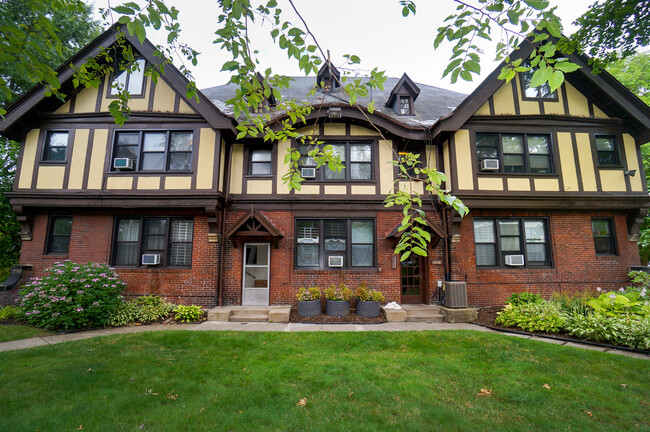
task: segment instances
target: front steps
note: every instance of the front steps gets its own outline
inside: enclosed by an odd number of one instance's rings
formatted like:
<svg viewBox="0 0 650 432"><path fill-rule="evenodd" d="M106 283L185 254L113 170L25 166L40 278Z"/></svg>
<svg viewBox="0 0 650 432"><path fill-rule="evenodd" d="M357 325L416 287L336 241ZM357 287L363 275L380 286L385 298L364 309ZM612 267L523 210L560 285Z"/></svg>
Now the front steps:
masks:
<svg viewBox="0 0 650 432"><path fill-rule="evenodd" d="M290 311L291 307L287 306L223 306L214 308L208 312L208 321L225 322L289 322Z"/></svg>
<svg viewBox="0 0 650 432"><path fill-rule="evenodd" d="M388 322L417 322L440 323L445 322L445 317L440 308L434 305L416 304L402 304L400 309L390 309L382 308L386 317Z"/></svg>

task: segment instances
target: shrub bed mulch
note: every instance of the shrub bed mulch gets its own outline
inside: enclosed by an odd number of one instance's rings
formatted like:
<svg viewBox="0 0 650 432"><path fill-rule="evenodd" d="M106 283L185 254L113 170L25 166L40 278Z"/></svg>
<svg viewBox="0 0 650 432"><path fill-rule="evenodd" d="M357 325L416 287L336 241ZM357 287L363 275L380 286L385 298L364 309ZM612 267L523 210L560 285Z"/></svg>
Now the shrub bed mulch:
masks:
<svg viewBox="0 0 650 432"><path fill-rule="evenodd" d="M650 351L630 348L630 347L614 345L582 339L571 335L567 333L555 333L533 332L525 331L518 327L507 327L496 324L495 322L497 315L503 308L499 306L495 307L487 307L478 309L478 318L473 323L492 329L505 332L526 335L530 335L552 339L568 341L607 348L624 350L646 354L650 354Z"/></svg>
<svg viewBox="0 0 650 432"><path fill-rule="evenodd" d="M363 317L351 312L348 316L340 317L335 317L329 316L323 313L320 315L312 317L302 317L298 315L296 308L292 308L290 315L290 322L297 323L311 323L334 324L349 324L353 323L364 324L377 324L387 322L383 314L381 314L375 318L371 318Z"/></svg>

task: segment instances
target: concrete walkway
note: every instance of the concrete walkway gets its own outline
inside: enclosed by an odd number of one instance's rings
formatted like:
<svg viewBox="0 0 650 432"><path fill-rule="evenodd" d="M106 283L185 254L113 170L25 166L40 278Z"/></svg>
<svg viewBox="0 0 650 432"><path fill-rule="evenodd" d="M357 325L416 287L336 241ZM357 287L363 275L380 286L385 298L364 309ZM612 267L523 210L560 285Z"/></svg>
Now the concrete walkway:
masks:
<svg viewBox="0 0 650 432"><path fill-rule="evenodd" d="M224 322L207 321L200 324L149 325L114 328L25 339L0 343L0 352L10 351L71 341L87 339L106 335L138 333L164 330L168 331L181 330L204 331L262 331L295 332L326 331L330 332L341 331L352 331L356 332L373 331L419 331L452 330L472 330L486 332L496 332L485 327L464 323L435 323L413 322L392 322L380 324L313 324L256 322L252 323ZM501 333L508 336L517 337L573 347L650 360L650 356L643 354L620 350L536 337L532 336L507 333Z"/></svg>

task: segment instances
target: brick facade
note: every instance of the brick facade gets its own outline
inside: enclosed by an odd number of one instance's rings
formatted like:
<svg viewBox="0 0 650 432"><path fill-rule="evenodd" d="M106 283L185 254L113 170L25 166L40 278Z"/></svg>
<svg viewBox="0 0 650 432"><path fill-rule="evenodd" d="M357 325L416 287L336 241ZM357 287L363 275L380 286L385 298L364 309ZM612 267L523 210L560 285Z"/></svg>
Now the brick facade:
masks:
<svg viewBox="0 0 650 432"><path fill-rule="evenodd" d="M500 305L512 292L530 291L549 297L554 292L572 292L596 288L615 289L626 284L629 266L639 264L637 243L628 241L624 213L500 211L475 210L460 224L460 242L452 243L452 280L467 281L470 306ZM388 301L400 301L400 263L393 253L393 241L385 238L401 220L401 213L385 211L368 214L376 220L377 267L372 269L318 270L297 270L294 265L294 214L290 211L263 211L264 216L283 234L277 249L271 247L270 304L296 304L296 291L303 286L318 286L322 288L343 282L353 289L363 282L384 293ZM208 243L208 218L199 212L140 212L136 215L194 215L194 243L191 269L141 268L118 268L118 274L128 284L127 295L160 295L175 303L196 304L207 307L216 306L219 262L219 243ZM477 269L474 254L473 217L548 217L553 267L540 269L511 268ZM74 214L69 255L44 255L48 220L48 215L36 215L33 220L33 240L23 242L21 263L34 265L33 275L40 275L56 261L67 259L77 262L110 262L115 215L96 212ZM241 304L243 242L226 239L224 260L223 300L226 305ZM591 216L614 218L618 252L618 256L596 256L591 229ZM428 302L437 302L437 281L443 279L441 244L432 249L427 259ZM235 211L227 213L227 226L232 226L245 212ZM118 216L127 216L130 212L120 212ZM432 220L437 221L436 214L429 214Z"/></svg>

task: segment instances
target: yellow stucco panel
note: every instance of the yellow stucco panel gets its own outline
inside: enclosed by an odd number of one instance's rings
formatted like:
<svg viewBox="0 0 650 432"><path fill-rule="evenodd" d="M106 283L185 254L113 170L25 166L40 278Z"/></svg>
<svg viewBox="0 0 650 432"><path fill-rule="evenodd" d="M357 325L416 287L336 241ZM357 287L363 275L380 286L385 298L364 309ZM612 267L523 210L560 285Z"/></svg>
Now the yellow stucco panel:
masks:
<svg viewBox="0 0 650 432"><path fill-rule="evenodd" d="M627 165L628 170L637 170L636 176L630 177L630 183L632 191L637 192L643 191L643 181L639 167L637 156L637 149L634 138L628 134L623 134L624 147L625 149Z"/></svg>
<svg viewBox="0 0 650 432"><path fill-rule="evenodd" d="M492 191L500 191L504 189L503 179L498 177L478 177L478 186L479 190Z"/></svg>
<svg viewBox="0 0 650 432"><path fill-rule="evenodd" d="M565 87L566 87L569 110L570 115L575 116L585 117L589 117L589 110L587 98L571 85L565 81Z"/></svg>
<svg viewBox="0 0 650 432"><path fill-rule="evenodd" d="M33 129L27 133L21 163L21 170L18 184L18 188L23 189L30 188L31 186L33 174L35 166L37 149L40 130L38 129Z"/></svg>
<svg viewBox="0 0 650 432"><path fill-rule="evenodd" d="M129 108L133 111L147 111L150 91L151 91L150 78L145 77L143 85L145 91L144 96L136 97L132 97L128 104ZM108 112L108 107L112 101L117 100L114 98L107 97L106 89L111 85L109 74L105 78L105 84L102 97L100 112ZM159 79L160 84L161 79ZM93 109L94 112L94 106Z"/></svg>
<svg viewBox="0 0 650 432"><path fill-rule="evenodd" d="M319 135L320 131L320 127L317 123L313 125L307 126L296 130L296 133L306 136L313 135Z"/></svg>
<svg viewBox="0 0 650 432"><path fill-rule="evenodd" d="M555 178L535 178L534 181L536 191L559 191L559 180Z"/></svg>
<svg viewBox="0 0 650 432"><path fill-rule="evenodd" d="M178 176L180 177L173 176L169 176L165 178L165 189L182 190L187 190L191 189L191 176Z"/></svg>
<svg viewBox="0 0 650 432"><path fill-rule="evenodd" d="M579 190L578 178L576 170L576 166L573 149L571 134L567 132L557 132L558 140L558 144L561 167L563 179L564 190L575 192Z"/></svg>
<svg viewBox="0 0 650 432"><path fill-rule="evenodd" d="M539 104L537 101L524 100L523 95L521 91L521 86L520 77L518 73L515 79L516 79L516 85L518 90L518 99L520 110L521 115L540 115Z"/></svg>
<svg viewBox="0 0 650 432"><path fill-rule="evenodd" d="M346 133L345 123L325 123L324 126L324 135L345 135Z"/></svg>
<svg viewBox="0 0 650 432"><path fill-rule="evenodd" d="M289 194L290 192L287 185L284 184L282 177L289 172L289 165L284 163L285 156L286 156L291 145L291 142L288 140L284 140L278 143L277 173L276 184L276 190L278 194Z"/></svg>
<svg viewBox="0 0 650 432"><path fill-rule="evenodd" d="M70 112L71 102L72 101L68 100L60 107L53 113L58 114L67 114Z"/></svg>
<svg viewBox="0 0 650 432"><path fill-rule="evenodd" d="M159 78L155 88L154 96L153 111L162 112L173 112L176 93L162 78Z"/></svg>
<svg viewBox="0 0 650 432"><path fill-rule="evenodd" d="M87 87L81 91L76 95L75 100L74 113L86 113L95 112L96 105L98 93L98 89Z"/></svg>
<svg viewBox="0 0 650 432"><path fill-rule="evenodd" d="M543 103L545 114L553 114L562 115L566 114L564 109L563 98L561 88L556 90L557 100L552 100L544 101Z"/></svg>
<svg viewBox="0 0 650 432"><path fill-rule="evenodd" d="M273 182L272 180L248 180L247 185L247 194L272 194Z"/></svg>
<svg viewBox="0 0 650 432"><path fill-rule="evenodd" d="M514 98L511 85L510 83L505 83L493 94L493 98L495 110L495 114L498 115L515 114L515 109Z"/></svg>
<svg viewBox="0 0 650 432"><path fill-rule="evenodd" d="M195 114L195 111L181 98L180 100L178 112L184 114Z"/></svg>
<svg viewBox="0 0 650 432"><path fill-rule="evenodd" d="M104 173L104 164L107 150L108 138L108 129L97 129L94 133L93 145L92 150L89 173L88 176L88 189L101 189Z"/></svg>
<svg viewBox="0 0 650 432"><path fill-rule="evenodd" d="M223 185L224 181L224 173L226 172L225 167L225 155L226 151L225 149L226 145L225 140L222 139L221 144L220 165L218 184L218 189L221 193L225 190Z"/></svg>
<svg viewBox="0 0 650 432"><path fill-rule="evenodd" d="M594 116L597 118L609 118L603 111L594 104L593 103Z"/></svg>
<svg viewBox="0 0 650 432"><path fill-rule="evenodd" d="M85 162L88 144L89 142L89 129L77 129L75 132L73 152L70 164L70 171L67 189L81 189L83 186L83 181L85 173Z"/></svg>
<svg viewBox="0 0 650 432"><path fill-rule="evenodd" d="M230 187L230 193L235 194L242 194L243 163L243 144L233 144L231 159Z"/></svg>
<svg viewBox="0 0 650 432"><path fill-rule="evenodd" d="M329 194L334 195L344 195L348 192L346 186L342 185L325 185L324 188L324 192L327 196Z"/></svg>
<svg viewBox="0 0 650 432"><path fill-rule="evenodd" d="M213 184L215 152L216 133L210 128L202 128L200 132L199 152L197 166L197 174L196 189L211 189Z"/></svg>
<svg viewBox="0 0 650 432"><path fill-rule="evenodd" d="M443 144L443 156L444 172L447 176L448 179L445 186L446 189L451 189L450 172L450 162L449 145L449 141L445 141Z"/></svg>
<svg viewBox="0 0 650 432"><path fill-rule="evenodd" d="M456 153L456 163L457 169L455 174L458 180L458 186L459 190L472 190L473 186L472 155L470 147L470 142L469 131L465 129L461 129L456 132L454 137L454 141Z"/></svg>
<svg viewBox="0 0 650 432"><path fill-rule="evenodd" d="M582 180L583 188L584 191L597 191L596 177L590 141L588 133L577 133L576 136L578 157Z"/></svg>
<svg viewBox="0 0 650 432"><path fill-rule="evenodd" d="M355 136L379 136L380 134L375 130L369 129L361 126L355 125L350 125L350 135Z"/></svg>
<svg viewBox="0 0 650 432"><path fill-rule="evenodd" d="M354 195L372 195L376 194L376 187L373 185L352 185L351 188L351 194Z"/></svg>
<svg viewBox="0 0 650 432"><path fill-rule="evenodd" d="M320 194L320 185L307 185L303 183L301 186L301 190L295 190L295 193L301 195L316 195Z"/></svg>
<svg viewBox="0 0 650 432"><path fill-rule="evenodd" d="M161 179L160 176L148 176L144 177L139 177L137 184L137 189L146 190L155 190L160 189L160 183Z"/></svg>
<svg viewBox="0 0 650 432"><path fill-rule="evenodd" d="M393 147L392 140L379 140L379 170L380 190L380 194L385 195L392 192L394 185L393 171L394 167L392 163L393 157Z"/></svg>
<svg viewBox="0 0 650 432"><path fill-rule="evenodd" d="M530 191L530 180L527 178L507 178L508 191Z"/></svg>
<svg viewBox="0 0 650 432"><path fill-rule="evenodd" d="M37 178L37 182L36 189L62 189L63 185L65 170L65 166L40 166L38 170Z"/></svg>
<svg viewBox="0 0 650 432"><path fill-rule="evenodd" d="M490 115L489 102L485 102L474 114L475 115Z"/></svg>
<svg viewBox="0 0 650 432"><path fill-rule="evenodd" d="M412 194L417 193L421 195L424 193L424 187L422 182L410 181L399 181L398 187L403 191Z"/></svg>
<svg viewBox="0 0 650 432"><path fill-rule="evenodd" d="M425 163L425 167L429 168L438 169L437 164L437 152L436 154L437 147L432 146L430 145L426 145L425 150L425 155L426 159Z"/></svg>
<svg viewBox="0 0 650 432"><path fill-rule="evenodd" d="M626 186L624 172L622 169L615 170L611 169L601 169L599 171L601 182L601 187L603 191L611 192L616 191L626 191Z"/></svg>
<svg viewBox="0 0 650 432"><path fill-rule="evenodd" d="M115 190L125 190L132 189L133 183L133 176L114 176L109 178L108 176L106 184L106 189Z"/></svg>

